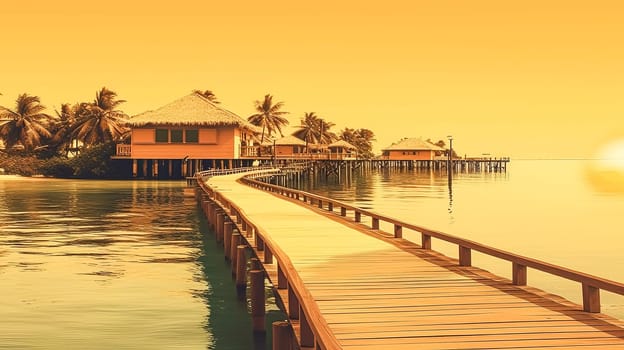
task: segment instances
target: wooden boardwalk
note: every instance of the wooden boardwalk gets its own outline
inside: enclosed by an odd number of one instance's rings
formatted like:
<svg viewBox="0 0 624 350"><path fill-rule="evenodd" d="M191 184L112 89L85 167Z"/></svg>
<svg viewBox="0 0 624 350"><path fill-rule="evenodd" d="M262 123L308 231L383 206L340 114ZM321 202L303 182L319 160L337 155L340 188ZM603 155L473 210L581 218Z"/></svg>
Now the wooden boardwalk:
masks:
<svg viewBox="0 0 624 350"><path fill-rule="evenodd" d="M353 220L345 220L339 214L299 204L298 200L283 197L247 186L236 181L241 174L211 177L207 184L226 200L236 204L257 228L270 235L270 239L286 253L311 297L300 302L315 303L340 347L348 349L624 349L624 323L602 314L584 312L581 306L531 287L513 285L510 281L474 267L457 266L459 262L405 240L383 235ZM265 265L272 282L277 285L277 268ZM279 294L286 299L287 292L283 290Z"/></svg>

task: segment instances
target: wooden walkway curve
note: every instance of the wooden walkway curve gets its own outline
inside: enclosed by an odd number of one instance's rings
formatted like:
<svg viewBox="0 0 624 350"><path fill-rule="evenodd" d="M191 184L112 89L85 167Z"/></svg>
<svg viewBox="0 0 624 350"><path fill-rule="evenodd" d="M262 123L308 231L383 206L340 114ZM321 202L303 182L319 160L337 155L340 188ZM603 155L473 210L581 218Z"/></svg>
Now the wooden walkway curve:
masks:
<svg viewBox="0 0 624 350"><path fill-rule="evenodd" d="M309 293L321 314L342 349L620 349L624 349L624 323L602 314L583 312L581 306L531 287L512 285L510 281L474 267L459 266L457 261L405 240L382 236L359 223L346 221L338 215L298 204L299 200L289 199L244 185L237 181L242 174L209 177L207 185L243 210L247 218L286 253ZM276 270L267 267L272 282L276 285Z"/></svg>

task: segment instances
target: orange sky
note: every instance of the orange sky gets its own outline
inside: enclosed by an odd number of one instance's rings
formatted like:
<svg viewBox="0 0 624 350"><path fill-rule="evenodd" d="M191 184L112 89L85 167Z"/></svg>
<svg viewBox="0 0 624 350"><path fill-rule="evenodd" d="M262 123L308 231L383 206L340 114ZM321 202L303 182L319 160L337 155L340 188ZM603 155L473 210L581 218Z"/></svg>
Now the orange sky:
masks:
<svg viewBox="0 0 624 350"><path fill-rule="evenodd" d="M3 53L0 62L0 105L12 107L17 94L26 92L40 96L44 105L56 110L63 102L92 101L96 90L106 85L128 101L123 107L131 115L159 107L196 89L211 89L227 108L245 118L253 112L253 101L268 93L284 103L292 124L297 124L304 113L313 111L336 124L336 131L346 126L371 128L377 135L376 151L405 136L444 139L451 134L459 154L478 155L485 153L516 157L592 157L601 144L624 137L624 20L624 4L620 1L386 1L380 2L336 1L202 1L148 2L139 6L133 1L112 0L105 2L27 0L2 4Z"/></svg>

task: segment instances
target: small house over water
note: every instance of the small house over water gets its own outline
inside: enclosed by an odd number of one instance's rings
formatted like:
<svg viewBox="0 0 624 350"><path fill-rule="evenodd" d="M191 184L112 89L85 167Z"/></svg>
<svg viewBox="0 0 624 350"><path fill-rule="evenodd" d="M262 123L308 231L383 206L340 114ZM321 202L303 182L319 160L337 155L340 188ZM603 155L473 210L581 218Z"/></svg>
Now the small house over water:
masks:
<svg viewBox="0 0 624 350"><path fill-rule="evenodd" d="M387 160L432 160L441 159L446 155L447 150L420 138L405 138L391 145L382 150L382 159Z"/></svg>
<svg viewBox="0 0 624 350"><path fill-rule="evenodd" d="M339 140L329 145L325 144L307 143L303 140L293 135L289 135L282 138L275 140L275 154L276 158L287 159L300 159L323 160L335 160L356 159L356 147L343 140Z"/></svg>
<svg viewBox="0 0 624 350"><path fill-rule="evenodd" d="M344 140L338 140L328 145L330 159L357 159L357 154L356 152L357 148L348 142Z"/></svg>
<svg viewBox="0 0 624 350"><path fill-rule="evenodd" d="M142 113L130 118L127 124L131 129L130 143L117 145L116 159L131 159L133 177L156 178L179 178L192 175L197 171L213 168L226 168L251 165L255 157L246 158L250 154L255 156L257 152L249 152L249 148L259 147L253 143L257 138L257 127L235 114L216 105L199 94L193 93L154 110Z"/></svg>
<svg viewBox="0 0 624 350"><path fill-rule="evenodd" d="M292 135L289 135L276 140L275 141L275 153L276 157L287 158L301 158L306 157L306 142Z"/></svg>

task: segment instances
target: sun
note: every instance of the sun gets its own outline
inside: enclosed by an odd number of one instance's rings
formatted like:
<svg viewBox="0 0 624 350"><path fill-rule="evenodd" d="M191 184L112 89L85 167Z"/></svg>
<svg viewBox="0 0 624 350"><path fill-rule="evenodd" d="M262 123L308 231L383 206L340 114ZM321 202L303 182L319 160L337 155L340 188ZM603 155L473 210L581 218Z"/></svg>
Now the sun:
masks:
<svg viewBox="0 0 624 350"><path fill-rule="evenodd" d="M595 159L587 166L585 173L586 179L593 189L601 193L624 194L624 137L610 142L603 146L598 152Z"/></svg>
<svg viewBox="0 0 624 350"><path fill-rule="evenodd" d="M597 159L598 165L602 168L614 170L619 170L624 171L624 139L619 139L609 143L600 149L597 155Z"/></svg>

